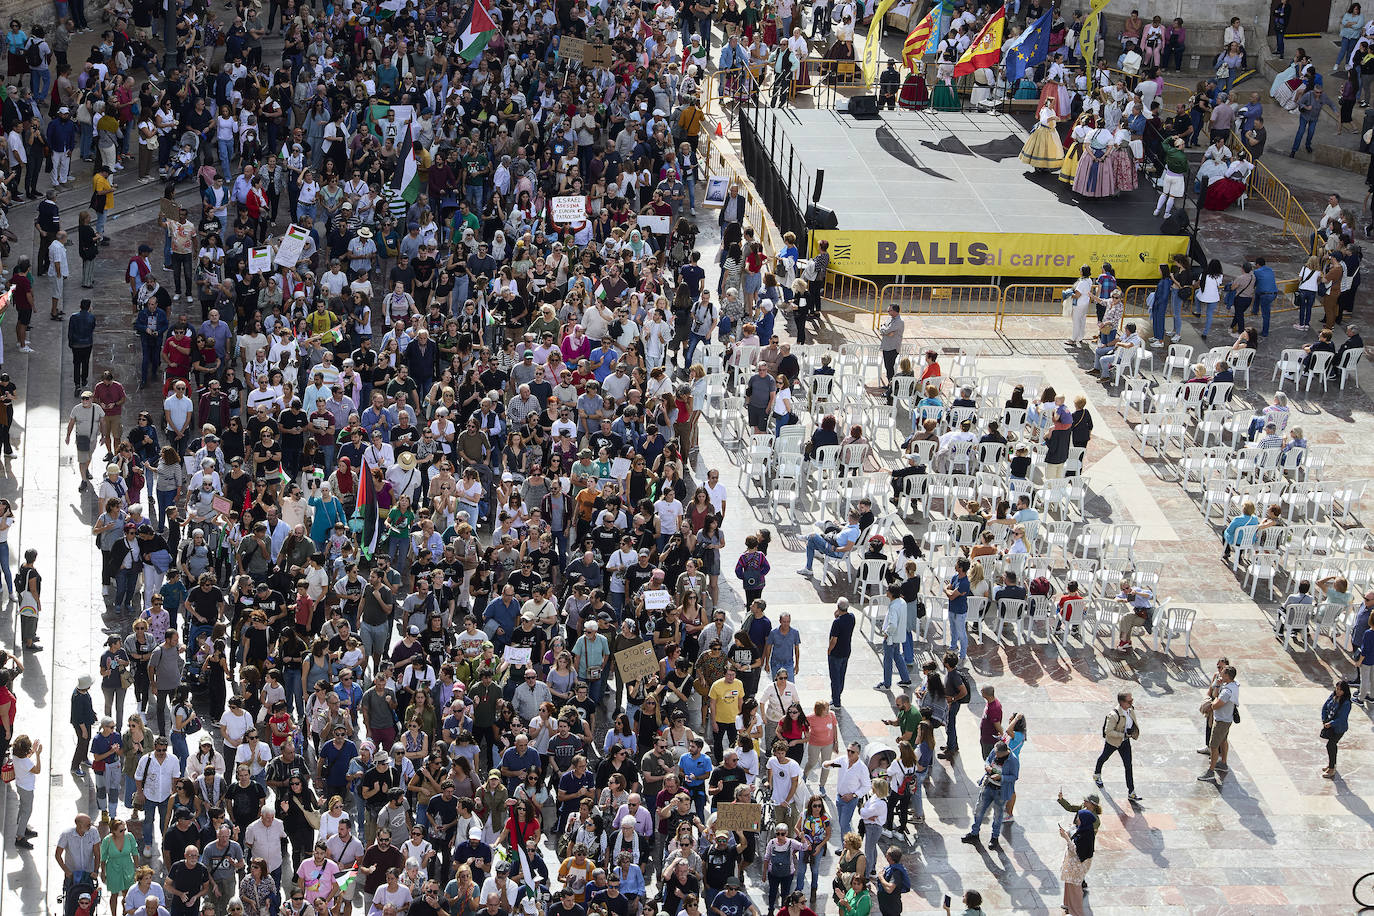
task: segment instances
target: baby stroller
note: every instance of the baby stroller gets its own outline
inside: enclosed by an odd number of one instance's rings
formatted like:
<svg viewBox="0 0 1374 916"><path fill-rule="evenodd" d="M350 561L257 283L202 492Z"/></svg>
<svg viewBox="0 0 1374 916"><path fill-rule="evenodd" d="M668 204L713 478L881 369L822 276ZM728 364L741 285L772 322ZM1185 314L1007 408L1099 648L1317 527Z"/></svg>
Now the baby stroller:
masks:
<svg viewBox="0 0 1374 916"><path fill-rule="evenodd" d="M200 141L199 135L193 131L188 131L183 134L169 159L168 164L167 180L173 183L190 178L195 170Z"/></svg>
<svg viewBox="0 0 1374 916"><path fill-rule="evenodd" d="M91 899L85 912L93 914L97 912L101 897L99 884L90 872L77 872L70 886L66 887L63 894L59 896L59 901L63 906L64 916L75 916L80 900L83 895L89 894Z"/></svg>

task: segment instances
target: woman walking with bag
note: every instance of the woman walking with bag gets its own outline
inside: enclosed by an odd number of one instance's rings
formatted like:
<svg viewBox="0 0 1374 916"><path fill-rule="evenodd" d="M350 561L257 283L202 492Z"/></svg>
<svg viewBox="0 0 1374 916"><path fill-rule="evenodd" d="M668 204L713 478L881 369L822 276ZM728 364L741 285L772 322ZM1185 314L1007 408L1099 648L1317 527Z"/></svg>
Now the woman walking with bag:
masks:
<svg viewBox="0 0 1374 916"><path fill-rule="evenodd" d="M1323 705L1321 714L1322 722L1320 737L1325 740L1328 760L1328 766L1322 770L1322 777L1330 779L1336 776L1337 745L1348 729L1348 717L1352 704L1350 688L1343 678L1336 678L1332 692Z"/></svg>

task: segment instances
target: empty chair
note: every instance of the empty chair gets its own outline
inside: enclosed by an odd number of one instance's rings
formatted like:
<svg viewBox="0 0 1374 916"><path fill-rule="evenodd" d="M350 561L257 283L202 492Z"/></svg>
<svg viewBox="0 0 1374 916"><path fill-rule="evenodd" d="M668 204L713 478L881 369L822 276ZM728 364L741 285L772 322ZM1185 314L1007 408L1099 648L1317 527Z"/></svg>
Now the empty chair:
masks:
<svg viewBox="0 0 1374 916"><path fill-rule="evenodd" d="M1052 639L1056 628L1056 610L1053 600L1047 595L1033 595L1028 598L1029 608L1029 619L1027 623L1027 629L1031 636L1035 635L1036 624L1042 624L1044 635L1047 640Z"/></svg>
<svg viewBox="0 0 1374 916"><path fill-rule="evenodd" d="M1163 369L1163 377L1167 379L1171 377L1175 368L1180 372L1180 380L1186 379L1191 370L1194 347L1190 345L1178 344L1171 344L1168 349Z"/></svg>
<svg viewBox="0 0 1374 916"><path fill-rule="evenodd" d="M778 510L785 505L787 509L789 518L793 526L797 525L796 507L798 502L802 497L803 489L799 476L786 476L780 473L773 481L772 491L770 499L774 518L779 519Z"/></svg>
<svg viewBox="0 0 1374 916"><path fill-rule="evenodd" d="M1282 390L1284 381L1291 380L1296 388L1298 384L1305 354L1303 350L1294 348L1287 348L1282 350L1280 357L1276 363L1270 380L1278 382L1277 389Z"/></svg>
<svg viewBox="0 0 1374 916"><path fill-rule="evenodd" d="M1268 581L1270 601L1274 599L1275 585L1275 579L1279 571L1279 554L1267 552L1257 550L1253 554L1243 582L1250 582L1249 593L1253 599L1259 580L1264 579Z"/></svg>
<svg viewBox="0 0 1374 916"><path fill-rule="evenodd" d="M1080 558L1087 558L1091 552L1101 552L1109 541L1112 526L1099 523L1089 523L1084 525L1082 530L1074 540L1075 552Z"/></svg>
<svg viewBox="0 0 1374 916"><path fill-rule="evenodd" d="M1164 652L1170 652L1172 640L1180 638L1184 639L1184 654L1191 654L1191 634L1197 614L1196 609L1169 605L1157 618L1154 628L1154 648L1159 651L1162 640Z"/></svg>

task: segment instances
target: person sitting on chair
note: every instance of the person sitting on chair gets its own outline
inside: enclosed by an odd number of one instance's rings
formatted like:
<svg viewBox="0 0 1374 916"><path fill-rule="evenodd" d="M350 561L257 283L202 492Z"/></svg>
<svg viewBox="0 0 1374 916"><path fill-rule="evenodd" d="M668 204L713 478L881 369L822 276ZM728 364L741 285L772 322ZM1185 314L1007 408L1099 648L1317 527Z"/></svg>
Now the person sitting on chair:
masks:
<svg viewBox="0 0 1374 916"><path fill-rule="evenodd" d="M806 540L806 566L798 573L808 577L812 575L815 555L819 553L832 558L841 557L855 549L858 544L861 532L859 510L849 509L846 526L833 532L813 534Z"/></svg>

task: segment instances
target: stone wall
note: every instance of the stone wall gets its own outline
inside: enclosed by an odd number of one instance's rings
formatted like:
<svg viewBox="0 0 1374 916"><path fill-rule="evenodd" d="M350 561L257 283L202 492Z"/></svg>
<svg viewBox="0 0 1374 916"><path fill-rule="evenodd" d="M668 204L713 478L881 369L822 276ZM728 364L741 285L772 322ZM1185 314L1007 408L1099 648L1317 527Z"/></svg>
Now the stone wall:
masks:
<svg viewBox="0 0 1374 916"><path fill-rule="evenodd" d="M1187 48L1186 67L1192 55L1200 56L1205 70L1208 58L1214 57L1221 49L1222 34L1233 16L1239 17L1246 32L1248 49L1254 35L1266 36L1268 29L1268 5L1250 0L1167 0L1161 3L1141 2L1137 0L1111 0L1103 12L1103 29L1107 39L1109 53L1114 57L1119 50L1118 39L1122 24L1132 10L1137 10L1146 22L1158 14L1166 24L1177 18L1183 18L1187 34ZM1076 7L1074 2L1065 4L1070 13ZM1089 5L1083 1L1082 8L1086 11Z"/></svg>
<svg viewBox="0 0 1374 916"><path fill-rule="evenodd" d="M0 0L0 17L6 26L11 19L18 18L26 30L32 25L39 24L50 26L56 21L56 8L52 0ZM103 3L87 1L87 13L93 24L97 22L99 10L103 7Z"/></svg>

